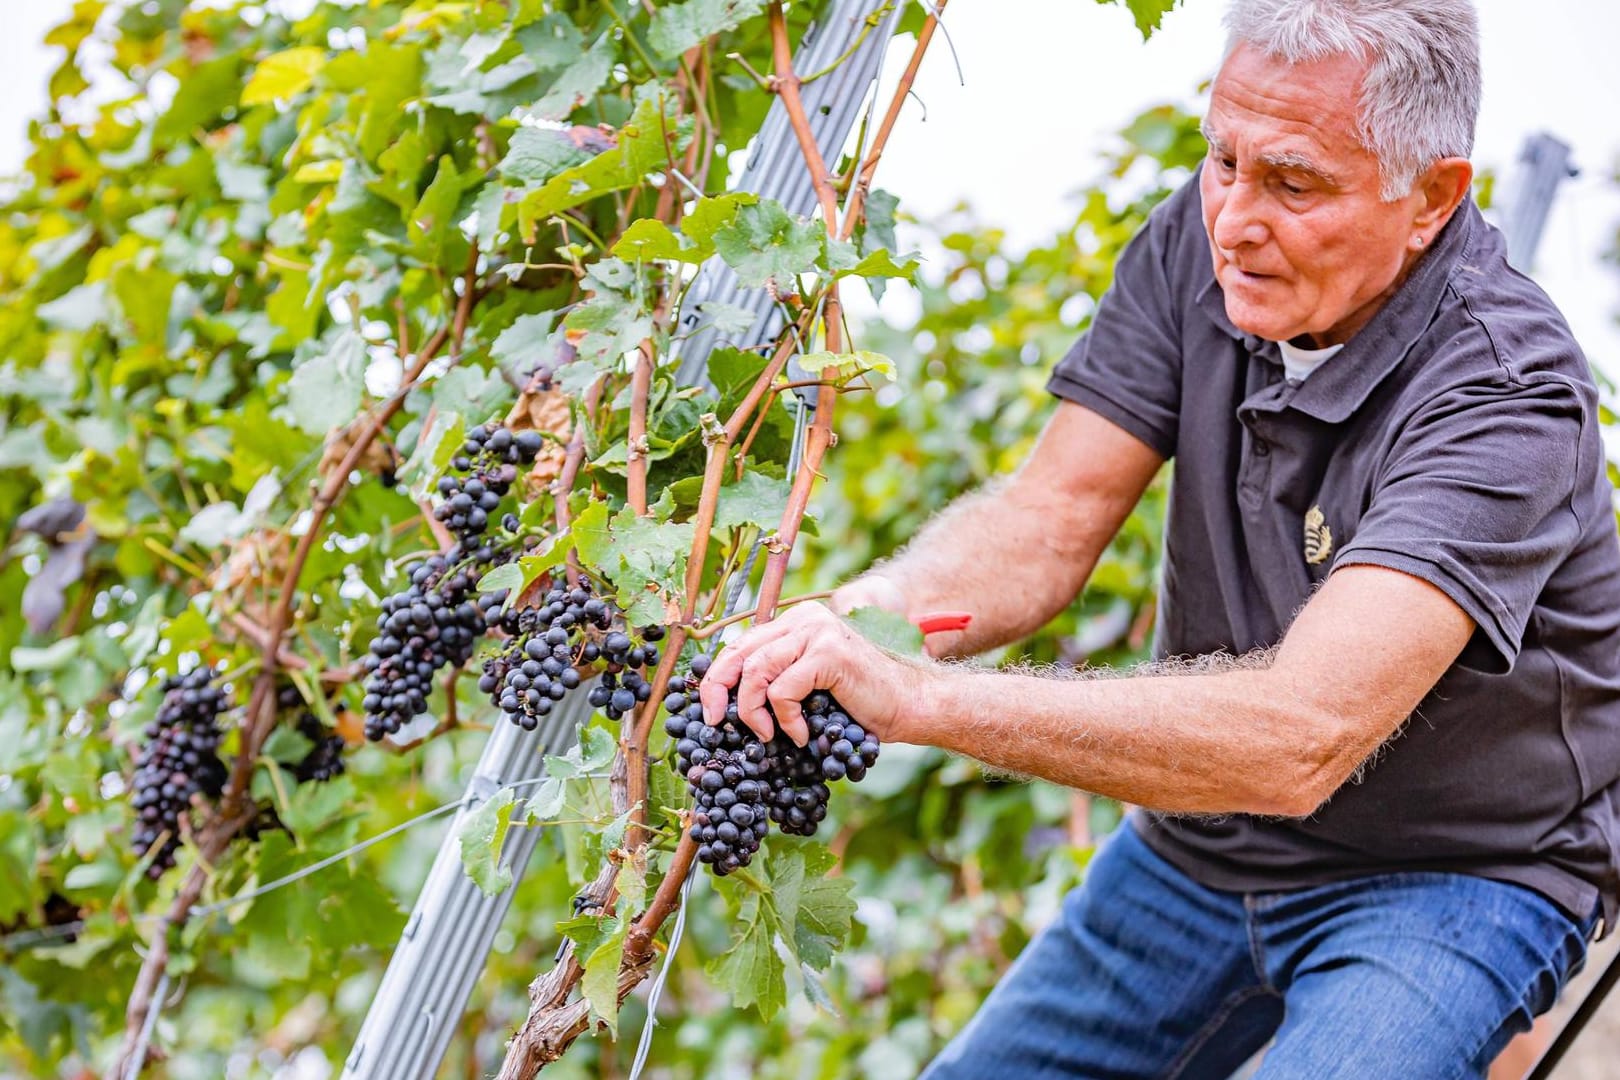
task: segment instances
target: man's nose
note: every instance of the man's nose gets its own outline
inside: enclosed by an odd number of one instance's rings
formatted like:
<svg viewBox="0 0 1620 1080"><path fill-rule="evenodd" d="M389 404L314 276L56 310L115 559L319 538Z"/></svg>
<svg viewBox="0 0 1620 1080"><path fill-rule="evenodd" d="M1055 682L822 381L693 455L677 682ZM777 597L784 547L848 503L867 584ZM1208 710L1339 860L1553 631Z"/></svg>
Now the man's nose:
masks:
<svg viewBox="0 0 1620 1080"><path fill-rule="evenodd" d="M1217 247L1229 251L1264 243L1269 234L1258 195L1253 186L1239 178L1226 188L1223 199L1215 215L1212 236Z"/></svg>

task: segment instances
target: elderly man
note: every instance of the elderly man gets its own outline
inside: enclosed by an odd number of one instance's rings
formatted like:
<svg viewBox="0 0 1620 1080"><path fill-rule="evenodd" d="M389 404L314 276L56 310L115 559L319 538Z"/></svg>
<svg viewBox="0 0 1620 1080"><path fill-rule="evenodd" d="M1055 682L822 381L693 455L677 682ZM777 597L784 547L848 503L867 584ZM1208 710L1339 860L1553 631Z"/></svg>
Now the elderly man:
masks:
<svg viewBox="0 0 1620 1080"><path fill-rule="evenodd" d="M1093 324L1051 376L1059 408L1027 462L1006 482L957 502L890 563L845 587L834 603L971 610L975 622L933 651L964 656L1030 633L1070 601L1162 462L1175 459L1157 635L1161 663L1125 677L1067 681L900 660L866 644L827 610L805 605L744 636L717 659L701 691L715 718L733 684L750 727L805 735L797 699L824 686L884 739L932 745L1143 807L1097 857L1087 878L926 1075L932 1080L1068 1077L1222 1077L1269 1041L1261 1077L1478 1077L1506 1042L1552 1002L1602 920L1614 920L1620 761L1620 556L1592 380L1580 349L1548 297L1505 264L1502 241L1468 199L1479 76L1476 18L1467 0L1234 0L1229 41L1204 124L1210 151L1196 178L1159 208L1125 252Z"/></svg>

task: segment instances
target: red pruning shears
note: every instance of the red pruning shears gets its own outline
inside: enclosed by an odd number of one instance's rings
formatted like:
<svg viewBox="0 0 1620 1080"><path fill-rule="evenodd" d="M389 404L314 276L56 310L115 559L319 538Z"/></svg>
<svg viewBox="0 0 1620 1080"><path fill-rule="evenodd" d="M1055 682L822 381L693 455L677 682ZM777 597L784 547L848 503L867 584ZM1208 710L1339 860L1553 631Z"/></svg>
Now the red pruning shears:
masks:
<svg viewBox="0 0 1620 1080"><path fill-rule="evenodd" d="M964 630L971 623L972 617L971 613L960 611L940 611L928 613L911 620L925 636L939 632Z"/></svg>

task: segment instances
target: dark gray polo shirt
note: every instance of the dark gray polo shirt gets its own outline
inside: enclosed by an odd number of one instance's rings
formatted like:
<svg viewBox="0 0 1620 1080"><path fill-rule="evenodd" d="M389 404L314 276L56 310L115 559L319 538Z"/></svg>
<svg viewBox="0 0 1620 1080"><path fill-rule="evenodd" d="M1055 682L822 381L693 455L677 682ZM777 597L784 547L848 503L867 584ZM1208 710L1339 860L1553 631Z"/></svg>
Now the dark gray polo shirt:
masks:
<svg viewBox="0 0 1620 1080"><path fill-rule="evenodd" d="M1260 892L1316 884L1352 875L1405 870L1463 871L1530 886L1581 918L1602 895L1607 923L1615 922L1620 762L1620 545L1600 434L1596 388L1582 352L1550 299L1505 262L1503 240L1469 201L1462 205L1401 288L1349 342L1302 384L1286 380L1276 345L1235 330L1212 272L1196 177L1158 208L1123 254L1091 327L1055 368L1049 389L1102 415L1174 462L1155 650L1162 656L1247 651L1277 643L1313 590L1335 567L1373 563L1417 576L1446 592L1478 625L1473 640L1388 746L1318 812L1303 820L1136 815L1136 826L1155 850L1209 887Z"/></svg>

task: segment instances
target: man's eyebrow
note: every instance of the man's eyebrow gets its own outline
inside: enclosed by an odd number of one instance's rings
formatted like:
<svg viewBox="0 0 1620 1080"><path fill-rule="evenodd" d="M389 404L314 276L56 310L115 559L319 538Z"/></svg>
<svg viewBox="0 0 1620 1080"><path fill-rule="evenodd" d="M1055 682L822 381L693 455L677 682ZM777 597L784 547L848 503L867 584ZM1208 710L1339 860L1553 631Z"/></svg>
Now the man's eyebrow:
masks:
<svg viewBox="0 0 1620 1080"><path fill-rule="evenodd" d="M1268 167L1304 173L1315 177L1329 186L1337 186L1337 181L1333 175L1309 156L1295 152L1283 151L1258 155L1258 160Z"/></svg>
<svg viewBox="0 0 1620 1080"><path fill-rule="evenodd" d="M1292 151L1261 153L1256 159L1262 165L1276 169L1283 169L1310 174L1329 186L1337 186L1337 180L1333 174L1308 155ZM1212 148L1221 153L1230 154L1230 149L1223 139L1215 132L1206 118L1200 122L1200 132Z"/></svg>

